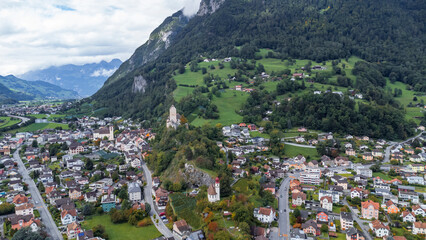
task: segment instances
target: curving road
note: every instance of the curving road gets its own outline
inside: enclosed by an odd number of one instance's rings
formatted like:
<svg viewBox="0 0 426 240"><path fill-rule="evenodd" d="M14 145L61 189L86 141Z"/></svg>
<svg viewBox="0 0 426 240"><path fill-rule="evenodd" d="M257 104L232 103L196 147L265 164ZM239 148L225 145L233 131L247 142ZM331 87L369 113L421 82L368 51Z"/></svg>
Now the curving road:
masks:
<svg viewBox="0 0 426 240"><path fill-rule="evenodd" d="M22 177L24 182L28 184L28 190L30 191L33 201L34 207L39 211L42 221L46 228L46 232L51 236L53 240L62 240L63 238L56 225L42 198L33 180L31 179L27 170L19 155L19 152L21 148L20 146L15 152L13 156L15 160L18 164L19 170L18 170Z"/></svg>
<svg viewBox="0 0 426 240"><path fill-rule="evenodd" d="M173 234L162 221L157 211L156 210L156 206L154 203L152 196L152 188L153 190L152 183L152 178L151 173L147 166L146 165L143 161L142 166L143 170L147 184L145 188L144 189L144 195L145 201L149 203L151 206L151 210L150 214L152 220L159 232L161 232L166 238L173 237ZM155 219L156 219L159 219L158 224Z"/></svg>
<svg viewBox="0 0 426 240"><path fill-rule="evenodd" d="M298 147L307 148L315 149L317 147L309 145L298 144L290 142L284 142L284 144L290 145Z"/></svg>
<svg viewBox="0 0 426 240"><path fill-rule="evenodd" d="M29 118L18 116L12 115L8 115L8 117L11 117L20 119L21 121L19 124L18 122L18 126L20 126L30 120Z"/></svg>
<svg viewBox="0 0 426 240"><path fill-rule="evenodd" d="M419 137L423 134L426 133L425 131L422 131L421 133L416 136L413 137L401 142L397 142L393 143L386 148L385 153L384 163L389 162L390 160L390 152L391 148L395 146L400 144L404 144L415 139Z"/></svg>

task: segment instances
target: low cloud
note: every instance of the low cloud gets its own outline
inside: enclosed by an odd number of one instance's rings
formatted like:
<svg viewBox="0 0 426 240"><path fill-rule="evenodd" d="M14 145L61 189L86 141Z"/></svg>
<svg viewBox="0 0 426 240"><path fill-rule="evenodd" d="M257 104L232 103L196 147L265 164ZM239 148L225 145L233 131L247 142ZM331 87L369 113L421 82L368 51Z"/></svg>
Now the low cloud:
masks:
<svg viewBox="0 0 426 240"><path fill-rule="evenodd" d="M124 0L120 1L112 0L13 0L0 0L0 75L14 74L18 75L31 70L45 68L53 65L74 64L82 64L104 60L109 61L115 58L125 60L141 45L148 39L149 35L166 17L183 8L186 15L191 16L197 12L201 0Z"/></svg>
<svg viewBox="0 0 426 240"><path fill-rule="evenodd" d="M110 77L117 69L117 68L106 70L108 69L101 68L103 69L99 69L95 71L90 75L93 77L101 77L99 76L106 77Z"/></svg>

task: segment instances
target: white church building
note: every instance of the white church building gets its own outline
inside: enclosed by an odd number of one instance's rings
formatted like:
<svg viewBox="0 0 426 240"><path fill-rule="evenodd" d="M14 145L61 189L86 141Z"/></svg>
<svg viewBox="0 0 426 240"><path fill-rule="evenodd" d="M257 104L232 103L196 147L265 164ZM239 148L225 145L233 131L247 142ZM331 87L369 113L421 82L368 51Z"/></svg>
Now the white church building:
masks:
<svg viewBox="0 0 426 240"><path fill-rule="evenodd" d="M94 140L99 139L104 139L105 137L109 140L111 141L114 140L114 127L112 126L107 126L109 127L105 127L95 130L93 133L93 138Z"/></svg>
<svg viewBox="0 0 426 240"><path fill-rule="evenodd" d="M207 192L208 194L208 198L209 202L215 202L220 201L220 181L218 177L217 177L215 181L215 183L210 185Z"/></svg>

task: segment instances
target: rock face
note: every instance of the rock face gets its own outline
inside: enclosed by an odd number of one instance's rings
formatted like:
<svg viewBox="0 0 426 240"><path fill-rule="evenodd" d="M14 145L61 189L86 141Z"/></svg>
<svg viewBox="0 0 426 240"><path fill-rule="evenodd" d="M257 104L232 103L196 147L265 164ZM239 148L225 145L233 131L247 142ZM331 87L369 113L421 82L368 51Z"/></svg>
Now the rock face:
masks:
<svg viewBox="0 0 426 240"><path fill-rule="evenodd" d="M194 186L200 186L204 185L209 186L209 185L214 183L214 179L213 179L206 173L202 171L197 169L193 166L189 164L185 164L185 168L181 174L186 183L191 184Z"/></svg>
<svg viewBox="0 0 426 240"><path fill-rule="evenodd" d="M134 93L144 93L145 91L146 85L147 87L147 82L142 75L139 75L134 77L134 81L132 89L133 94Z"/></svg>
<svg viewBox="0 0 426 240"><path fill-rule="evenodd" d="M197 14L198 16L202 16L216 12L225 1L226 0L203 0L200 5L200 8Z"/></svg>

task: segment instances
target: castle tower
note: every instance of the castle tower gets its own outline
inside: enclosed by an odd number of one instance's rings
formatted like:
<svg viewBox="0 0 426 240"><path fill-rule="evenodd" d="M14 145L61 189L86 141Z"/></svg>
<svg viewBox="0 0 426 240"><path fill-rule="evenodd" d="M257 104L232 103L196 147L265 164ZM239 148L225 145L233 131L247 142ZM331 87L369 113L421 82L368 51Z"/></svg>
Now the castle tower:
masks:
<svg viewBox="0 0 426 240"><path fill-rule="evenodd" d="M220 181L218 177L217 176L215 183L215 189L217 196L216 198L218 202L220 199Z"/></svg>
<svg viewBox="0 0 426 240"><path fill-rule="evenodd" d="M176 109L173 104L170 108L170 114L169 118L171 122L176 123L177 121L177 114Z"/></svg>

